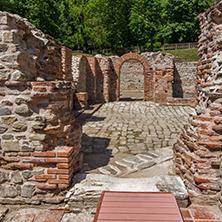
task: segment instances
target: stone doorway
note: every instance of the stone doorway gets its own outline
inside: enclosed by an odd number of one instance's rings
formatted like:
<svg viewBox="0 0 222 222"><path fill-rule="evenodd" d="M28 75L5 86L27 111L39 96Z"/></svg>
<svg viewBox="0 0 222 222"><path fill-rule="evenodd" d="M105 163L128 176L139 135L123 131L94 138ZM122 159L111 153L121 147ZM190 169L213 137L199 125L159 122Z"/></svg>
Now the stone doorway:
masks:
<svg viewBox="0 0 222 222"><path fill-rule="evenodd" d="M136 63L142 64L143 68L144 78L144 97L143 97L145 101L153 101L155 100L154 95L154 73L150 68L148 61L141 55L136 53L128 53L119 58L115 63L114 67L117 77L116 84L117 88L116 89L117 101L121 100L120 99L120 81L121 83L120 76L121 70L123 65L128 63L131 61L138 62Z"/></svg>
<svg viewBox="0 0 222 222"><path fill-rule="evenodd" d="M120 100L123 101L140 100L144 100L144 68L142 63L137 60L132 59L123 63L123 64L120 71Z"/></svg>

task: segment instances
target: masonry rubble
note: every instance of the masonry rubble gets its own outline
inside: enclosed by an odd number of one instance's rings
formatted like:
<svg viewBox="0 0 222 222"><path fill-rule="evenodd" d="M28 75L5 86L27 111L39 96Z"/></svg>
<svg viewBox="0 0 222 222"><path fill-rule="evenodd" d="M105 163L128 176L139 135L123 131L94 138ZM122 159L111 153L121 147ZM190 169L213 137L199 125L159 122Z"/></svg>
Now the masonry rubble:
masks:
<svg viewBox="0 0 222 222"><path fill-rule="evenodd" d="M0 12L0 149L0 178L1 182L0 189L0 203L8 204L15 203L37 203L51 201L62 201L58 198L52 199L54 195L69 187L70 181L74 172L81 168L82 162L82 155L79 154L81 139L81 127L75 123L73 111L73 95L75 90L73 82L72 71L72 51L66 47L62 47L60 43L50 36L43 33L25 19L17 15L10 14L6 12Z"/></svg>
<svg viewBox="0 0 222 222"><path fill-rule="evenodd" d="M184 131L181 135L174 147L175 158L175 162L177 173L181 175L187 188L192 203L203 203L212 205L217 203L222 210L222 158L221 152L222 148L221 136L222 130L222 121L221 117L222 107L222 89L221 85L222 81L221 69L222 56L221 52L222 44L222 1L220 3L210 8L204 13L200 14L198 17L200 21L201 31L199 38L198 52L201 60L197 63L197 77L196 86L197 90L196 95L196 106L195 111L189 118L189 124L184 127Z"/></svg>

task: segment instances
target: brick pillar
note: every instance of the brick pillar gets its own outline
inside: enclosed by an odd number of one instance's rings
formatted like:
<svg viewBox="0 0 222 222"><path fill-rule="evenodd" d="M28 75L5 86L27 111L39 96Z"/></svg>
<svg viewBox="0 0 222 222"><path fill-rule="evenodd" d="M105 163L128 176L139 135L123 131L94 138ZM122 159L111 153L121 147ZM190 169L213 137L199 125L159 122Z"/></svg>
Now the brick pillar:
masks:
<svg viewBox="0 0 222 222"><path fill-rule="evenodd" d="M195 111L189 118L189 124L185 128L174 148L176 170L183 178L192 202L197 203L213 204L218 203L221 208L221 182L220 173L222 150L222 82L221 67L222 29L222 16L221 14L222 2L207 10L206 12L199 15L201 30L201 34L199 38L199 51L200 60L197 65L196 98L196 106Z"/></svg>

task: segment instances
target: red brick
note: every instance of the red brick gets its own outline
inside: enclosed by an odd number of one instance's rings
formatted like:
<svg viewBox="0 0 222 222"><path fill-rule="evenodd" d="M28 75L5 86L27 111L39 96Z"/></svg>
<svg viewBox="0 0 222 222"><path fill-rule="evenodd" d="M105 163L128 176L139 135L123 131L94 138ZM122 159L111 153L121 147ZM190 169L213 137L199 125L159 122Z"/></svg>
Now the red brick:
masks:
<svg viewBox="0 0 222 222"><path fill-rule="evenodd" d="M58 178L61 179L65 179L69 180L70 179L70 175L58 175Z"/></svg>
<svg viewBox="0 0 222 222"><path fill-rule="evenodd" d="M48 182L50 184L68 184L71 182L69 180L61 179L49 179Z"/></svg>
<svg viewBox="0 0 222 222"><path fill-rule="evenodd" d="M28 158L21 158L22 162L33 163L46 163L46 159L44 158L30 158L26 157Z"/></svg>
<svg viewBox="0 0 222 222"><path fill-rule="evenodd" d="M28 152L19 152L18 155L21 156L30 156L32 154Z"/></svg>
<svg viewBox="0 0 222 222"><path fill-rule="evenodd" d="M50 210L46 210L44 211L40 211L38 215L36 216L35 221L36 222L61 222L62 218L64 214L64 211L57 211L53 210L49 211Z"/></svg>
<svg viewBox="0 0 222 222"><path fill-rule="evenodd" d="M67 184L58 184L58 188L62 190L64 190L68 188L70 186Z"/></svg>
<svg viewBox="0 0 222 222"><path fill-rule="evenodd" d="M17 215L16 215L14 220L12 221L21 222L34 222L35 216L35 214L27 213L23 213L25 214Z"/></svg>
<svg viewBox="0 0 222 222"><path fill-rule="evenodd" d="M53 190L57 188L57 184L37 184L37 188L47 190Z"/></svg>
<svg viewBox="0 0 222 222"><path fill-rule="evenodd" d="M63 169L47 169L47 173L50 174L69 174L69 170Z"/></svg>
<svg viewBox="0 0 222 222"><path fill-rule="evenodd" d="M56 165L58 169L68 169L69 168L69 164L66 164L60 163Z"/></svg>
<svg viewBox="0 0 222 222"><path fill-rule="evenodd" d="M207 177L203 177L195 175L194 176L194 180L199 183L204 183L212 181L210 182L215 181L218 179L215 179Z"/></svg>
<svg viewBox="0 0 222 222"><path fill-rule="evenodd" d="M46 161L48 163L67 163L68 162L68 158L47 158Z"/></svg>
<svg viewBox="0 0 222 222"><path fill-rule="evenodd" d="M35 157L55 157L55 151L48 151L44 152L34 152L33 155Z"/></svg>
<svg viewBox="0 0 222 222"><path fill-rule="evenodd" d="M209 219L214 220L220 220L219 216L217 214L210 210L206 207L193 206L190 210L192 215L195 220L198 220L203 219L200 221L204 220L209 221Z"/></svg>
<svg viewBox="0 0 222 222"><path fill-rule="evenodd" d="M68 157L71 153L73 151L74 147L70 147L66 149L64 149L57 151L57 157Z"/></svg>
<svg viewBox="0 0 222 222"><path fill-rule="evenodd" d="M49 174L51 175L35 175L35 179L56 179L56 175L55 175Z"/></svg>
<svg viewBox="0 0 222 222"><path fill-rule="evenodd" d="M12 169L21 169L19 170L31 169L32 167L32 165L28 163L27 164L25 163L12 163L8 164L6 166L2 166L3 168Z"/></svg>
<svg viewBox="0 0 222 222"><path fill-rule="evenodd" d="M4 160L8 162L19 162L20 160L20 158L12 157L4 157Z"/></svg>

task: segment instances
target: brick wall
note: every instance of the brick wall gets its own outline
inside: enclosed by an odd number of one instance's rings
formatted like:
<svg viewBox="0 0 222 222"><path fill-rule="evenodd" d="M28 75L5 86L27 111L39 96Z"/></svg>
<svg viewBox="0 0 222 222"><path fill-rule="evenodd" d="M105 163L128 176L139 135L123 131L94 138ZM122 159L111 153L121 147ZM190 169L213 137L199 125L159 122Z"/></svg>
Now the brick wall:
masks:
<svg viewBox="0 0 222 222"><path fill-rule="evenodd" d="M51 198L53 193L55 194L68 187L72 176L75 171L81 168L82 161L82 157L79 153L81 138L81 127L75 123L75 119L73 113L73 96L75 89L72 82L71 67L71 50L61 46L61 44L50 36L46 35L18 15L14 15L4 12L0 12L0 176L0 203L30 203L39 204L40 202L57 201L57 197Z"/></svg>
<svg viewBox="0 0 222 222"><path fill-rule="evenodd" d="M200 57L199 61L197 64L197 77L196 86L197 90L196 95L196 104L195 112L189 117L189 124L185 126L183 134L181 134L180 138L174 147L176 171L182 176L187 187L190 198L193 203L197 203L214 204L218 203L220 208L222 209L221 184L221 165L222 147L221 136L222 130L221 123L222 102L221 73L221 57L222 39L221 37L222 29L221 25L222 21L222 2L210 8L206 12L199 15L201 30L201 34L199 38L198 52Z"/></svg>

